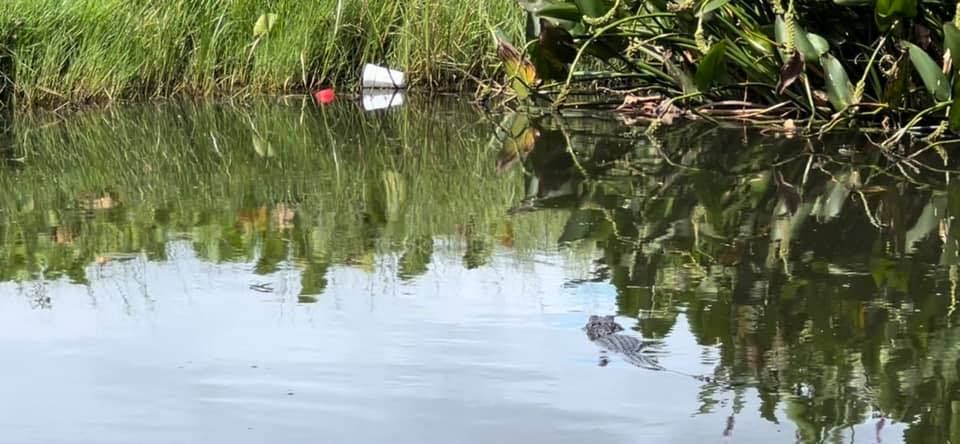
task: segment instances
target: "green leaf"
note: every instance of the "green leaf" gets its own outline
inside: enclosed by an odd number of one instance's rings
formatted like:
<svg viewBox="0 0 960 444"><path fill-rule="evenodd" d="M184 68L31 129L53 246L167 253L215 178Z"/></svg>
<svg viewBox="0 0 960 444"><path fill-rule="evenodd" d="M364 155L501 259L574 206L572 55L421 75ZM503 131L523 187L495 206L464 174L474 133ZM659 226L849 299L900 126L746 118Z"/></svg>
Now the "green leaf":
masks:
<svg viewBox="0 0 960 444"><path fill-rule="evenodd" d="M538 9L534 12L537 17L541 17L573 22L579 22L582 18L583 14L577 6L571 3L560 3L556 4L550 4Z"/></svg>
<svg viewBox="0 0 960 444"><path fill-rule="evenodd" d="M591 17L600 17L608 13L614 5L612 0L573 0L577 7L583 15Z"/></svg>
<svg viewBox="0 0 960 444"><path fill-rule="evenodd" d="M836 58L829 54L825 54L820 58L820 62L824 69L828 99L837 111L847 108L852 102L853 87L846 72L842 65Z"/></svg>
<svg viewBox="0 0 960 444"><path fill-rule="evenodd" d="M908 42L903 42L909 48L909 56L914 66L917 70L927 89L934 98L938 101L945 101L950 99L950 85L940 66L921 48Z"/></svg>
<svg viewBox="0 0 960 444"><path fill-rule="evenodd" d="M259 38L265 35L274 27L278 20L278 15L274 13L265 13L260 16L253 27L253 38Z"/></svg>
<svg viewBox="0 0 960 444"><path fill-rule="evenodd" d="M951 57L953 60L953 71L956 72L960 69L960 30L952 23L948 22L943 25L944 37L944 47L950 50Z"/></svg>
<svg viewBox="0 0 960 444"><path fill-rule="evenodd" d="M786 34L785 22L783 21L782 17L778 15L775 19L774 28L775 39L778 44L781 45L781 55L785 57L787 56L783 54L782 47L785 43L787 39Z"/></svg>
<svg viewBox="0 0 960 444"><path fill-rule="evenodd" d="M753 30L745 29L747 30L743 30L743 38L748 41L751 47L765 55L772 55L774 51L774 46L772 41L767 36L760 32Z"/></svg>
<svg viewBox="0 0 960 444"><path fill-rule="evenodd" d="M800 52L806 62L816 63L822 53L818 49L811 41L806 31L798 24L795 27L796 35L794 39L794 45ZM778 15L775 20L774 28L776 41L781 45L785 45L787 38L786 26L782 17ZM781 52L782 59L786 59L789 55ZM818 40L822 38L812 33Z"/></svg>
<svg viewBox="0 0 960 444"><path fill-rule="evenodd" d="M709 0L704 3L697 16L702 16L720 8L730 2L730 0Z"/></svg>
<svg viewBox="0 0 960 444"><path fill-rule="evenodd" d="M726 64L725 63L725 54L728 41L724 40L713 45L710 49L704 56L697 67L694 79L697 86L700 90L706 90L720 77L725 73Z"/></svg>
<svg viewBox="0 0 960 444"><path fill-rule="evenodd" d="M808 33L801 27L797 24L796 29L795 46L801 53L805 60L816 62L819 58L821 54L808 38Z"/></svg>
<svg viewBox="0 0 960 444"><path fill-rule="evenodd" d="M881 29L886 29L890 27L894 21L904 18L914 18L917 14L917 0L877 0L875 4L875 18L876 22Z"/></svg>
<svg viewBox="0 0 960 444"><path fill-rule="evenodd" d="M807 33L806 35L807 39L811 44L816 52L817 57L821 56L829 51L830 46L828 41L824 38L816 34L812 33Z"/></svg>
<svg viewBox="0 0 960 444"><path fill-rule="evenodd" d="M953 104L950 107L948 117L950 130L956 133L960 133L960 100L955 100ZM953 97L960 98L960 76L956 76L953 85Z"/></svg>

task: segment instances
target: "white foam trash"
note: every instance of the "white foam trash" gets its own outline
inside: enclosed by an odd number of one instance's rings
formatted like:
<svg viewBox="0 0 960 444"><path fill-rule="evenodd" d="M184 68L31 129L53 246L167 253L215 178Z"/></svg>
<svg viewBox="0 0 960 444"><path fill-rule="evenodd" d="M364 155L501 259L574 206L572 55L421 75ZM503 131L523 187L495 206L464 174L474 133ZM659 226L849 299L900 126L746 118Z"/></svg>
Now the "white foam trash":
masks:
<svg viewBox="0 0 960 444"><path fill-rule="evenodd" d="M405 76L403 72L372 64L366 64L363 69L362 74L362 86L365 88L377 88L402 89L406 87L406 83Z"/></svg>
<svg viewBox="0 0 960 444"><path fill-rule="evenodd" d="M402 91L384 91L380 92L364 92L362 99L362 104L365 111L379 110L402 105L404 102L404 95Z"/></svg>

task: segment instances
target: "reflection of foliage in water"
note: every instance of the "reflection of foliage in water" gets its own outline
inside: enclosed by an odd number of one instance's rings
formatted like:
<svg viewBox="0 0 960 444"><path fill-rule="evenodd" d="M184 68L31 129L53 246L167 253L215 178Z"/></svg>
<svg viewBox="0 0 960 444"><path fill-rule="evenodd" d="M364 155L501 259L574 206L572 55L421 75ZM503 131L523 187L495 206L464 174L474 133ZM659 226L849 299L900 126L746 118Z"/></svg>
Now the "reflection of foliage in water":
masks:
<svg viewBox="0 0 960 444"><path fill-rule="evenodd" d="M255 274L272 274L292 263L301 271L300 301L309 302L324 292L330 266L343 265L371 269L378 254L397 254L400 258L399 278L412 279L428 270L433 251L432 237L448 238L447 245L473 258L480 244L488 256L496 240L505 230L531 230L555 223L550 215L512 225L505 214L520 183L496 175L476 148L484 144L486 127L460 124L477 118L468 106L443 106L458 119L435 115L428 104L414 104L383 114L365 114L356 105L347 102L318 110L314 105L257 103L245 108L180 104L75 115L65 121L48 124L39 117L26 117L17 134L17 156L25 157L19 168L0 171L0 184L7 190L0 204L0 281L67 278L74 283L86 284L88 267L143 254L150 260L165 260L171 240L188 239L199 258L213 262L253 262ZM545 245L534 245L542 236L518 236L513 254L523 254Z"/></svg>
<svg viewBox="0 0 960 444"><path fill-rule="evenodd" d="M179 105L80 115L52 126L29 116L17 132L17 167L0 170L0 186L9 191L0 198L0 281L67 279L84 285L91 266L142 255L151 260L167 260L171 240L186 239L200 258L212 262L248 262L265 275L294 265L300 272L299 302L313 302L323 295L331 267L350 266L370 270L380 258L397 258L396 276L407 281L428 271L436 250L455 244L464 268L483 267L500 248L522 256L549 246L540 242L549 237L578 252L596 255L594 279L615 285L619 314L639 318L638 328L648 339L668 336L683 312L698 343L719 350L715 378L732 383L736 414L753 387L761 403L761 415L771 421L784 413L800 428L803 441L821 441L875 413L910 424L907 434L910 442L942 442L960 437L959 330L953 325L957 275L957 229L951 217L960 213L960 195L947 185L914 186L867 165L882 163L879 151L832 157L838 145L857 146L855 137L822 147L794 140L698 126L678 128L656 144L606 120L505 116L496 161L479 149L489 137L485 126L458 125L477 116L464 108L440 115L416 104L384 114L364 115L349 104L320 110L261 103L244 108ZM703 410L718 410L723 392L708 384L700 395Z"/></svg>
<svg viewBox="0 0 960 444"><path fill-rule="evenodd" d="M602 252L596 260L597 280L609 280L616 287L619 314L639 319L637 328L649 339L669 335L680 312L685 314L700 345L717 347L720 354L715 376L733 387L733 409L738 414L748 387L756 388L763 418L776 422L779 407L798 427L803 442L833 441L851 426L883 414L883 421L908 422L908 442L957 442L960 435L960 384L956 372L960 361L960 329L953 325L956 298L958 229L951 219L960 214L960 189L935 175L932 184L914 185L875 166L886 164L880 151L839 155L838 148L857 147L857 135L823 144L694 125L669 132L661 139L634 138L627 130L607 127L599 138L572 122L548 117L534 120L536 140L524 140L520 130L504 147L500 158L520 157L527 172L525 196L512 211L520 213L546 208L563 208L571 211L560 241L574 248L593 244ZM717 409L720 391L706 384L700 397L704 410ZM510 128L510 115L501 126Z"/></svg>

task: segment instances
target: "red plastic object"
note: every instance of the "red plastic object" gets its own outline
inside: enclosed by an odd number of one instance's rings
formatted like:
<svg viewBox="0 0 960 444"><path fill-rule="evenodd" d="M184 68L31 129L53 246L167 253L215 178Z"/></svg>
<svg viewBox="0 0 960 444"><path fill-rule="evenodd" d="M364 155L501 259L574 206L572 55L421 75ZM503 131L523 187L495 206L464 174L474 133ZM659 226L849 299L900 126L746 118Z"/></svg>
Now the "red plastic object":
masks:
<svg viewBox="0 0 960 444"><path fill-rule="evenodd" d="M313 96L317 102L323 104L327 104L332 103L335 99L335 93L333 88L326 88L314 92Z"/></svg>

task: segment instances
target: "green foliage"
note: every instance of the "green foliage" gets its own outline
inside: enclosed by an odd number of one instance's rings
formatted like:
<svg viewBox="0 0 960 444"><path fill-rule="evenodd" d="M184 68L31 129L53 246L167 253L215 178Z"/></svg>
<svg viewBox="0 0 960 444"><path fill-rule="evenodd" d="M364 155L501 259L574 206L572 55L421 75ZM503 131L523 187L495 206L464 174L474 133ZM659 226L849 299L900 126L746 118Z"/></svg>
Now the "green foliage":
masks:
<svg viewBox="0 0 960 444"><path fill-rule="evenodd" d="M424 0L351 1L347 0L279 0L266 3L254 0L138 1L114 0L7 0L0 2L0 31L13 20L23 20L17 53L18 91L22 105L159 97L182 93L212 95L228 92L233 96L266 92L302 91L330 84L346 89L357 85L361 68L365 63L386 64L406 72L409 82L419 89L460 89L472 76L482 78L492 75L496 59L490 52L489 26L500 25L511 37L520 34L520 14L512 0L487 0L477 4Z"/></svg>
<svg viewBox="0 0 960 444"><path fill-rule="evenodd" d="M911 61L918 72L928 92L938 101L945 101L950 99L950 84L938 65L927 53L917 46L909 43L904 44L908 48Z"/></svg>
<svg viewBox="0 0 960 444"><path fill-rule="evenodd" d="M947 22L943 24L944 42L944 48L949 49L952 58L956 58L960 57L960 30L952 23ZM960 70L960 64L954 62L953 67L953 71L955 74L959 68Z"/></svg>
<svg viewBox="0 0 960 444"><path fill-rule="evenodd" d="M895 20L907 19L916 17L918 9L917 6L918 0L876 0L875 7L875 16L877 24L883 29L889 28L893 24Z"/></svg>
<svg viewBox="0 0 960 444"><path fill-rule="evenodd" d="M706 90L722 77L725 73L726 67L726 53L727 41L721 41L711 47L698 66L695 75L695 83L700 90Z"/></svg>
<svg viewBox="0 0 960 444"><path fill-rule="evenodd" d="M539 39L542 47L529 53L541 79L559 80L560 84L545 82L538 91L560 102L580 91L579 85L611 78L634 88L647 88L674 100L673 105L691 107L715 101L746 100L761 108L787 101L791 117L819 120L831 128L843 120L849 128L856 121L879 123L886 118L892 123L937 126L945 115L929 111L932 106L949 100L960 63L953 63L952 71L943 66L939 41L953 53L960 52L960 32L948 18L955 13L953 4L909 0L851 1L831 2L796 0L790 2L702 0L689 2L544 0L524 3L529 22L548 20L565 31L566 49L575 48L583 55L575 60L557 58L555 52L543 50L544 32L543 25L528 39ZM921 85L926 88L918 95L916 89Z"/></svg>
<svg viewBox="0 0 960 444"><path fill-rule="evenodd" d="M842 110L847 108L852 102L853 87L841 63L834 57L826 53L821 59L821 65L823 66L826 76L826 87L828 96L835 109Z"/></svg>

